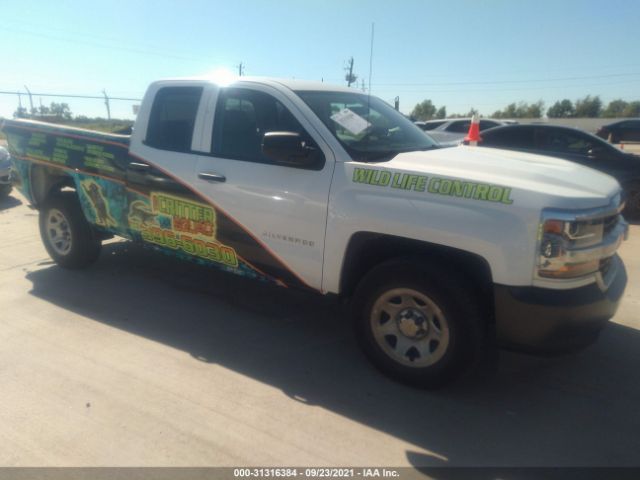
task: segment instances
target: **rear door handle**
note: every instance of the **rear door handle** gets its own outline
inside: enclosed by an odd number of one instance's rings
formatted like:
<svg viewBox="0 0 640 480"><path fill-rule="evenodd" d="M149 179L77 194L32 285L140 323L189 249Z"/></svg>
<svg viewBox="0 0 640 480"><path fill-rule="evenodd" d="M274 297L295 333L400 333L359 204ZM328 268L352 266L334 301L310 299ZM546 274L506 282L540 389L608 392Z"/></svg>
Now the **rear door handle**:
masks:
<svg viewBox="0 0 640 480"><path fill-rule="evenodd" d="M130 162L128 166L132 170L140 172L145 172L149 170L150 169L150 165L144 163L134 162Z"/></svg>
<svg viewBox="0 0 640 480"><path fill-rule="evenodd" d="M197 174L199 178L207 181L218 182L225 182L227 178L223 175L213 172L201 172Z"/></svg>

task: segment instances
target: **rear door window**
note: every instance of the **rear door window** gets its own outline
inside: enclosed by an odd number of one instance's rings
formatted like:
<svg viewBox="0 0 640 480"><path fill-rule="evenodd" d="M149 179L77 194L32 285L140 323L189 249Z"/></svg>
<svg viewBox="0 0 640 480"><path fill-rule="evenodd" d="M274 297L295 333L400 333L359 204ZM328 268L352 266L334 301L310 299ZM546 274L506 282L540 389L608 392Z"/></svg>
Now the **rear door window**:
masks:
<svg viewBox="0 0 640 480"><path fill-rule="evenodd" d="M158 149L179 152L190 152L195 122L203 87L166 87L160 89L155 96L150 115L145 144Z"/></svg>
<svg viewBox="0 0 640 480"><path fill-rule="evenodd" d="M453 122L447 127L444 129L448 132L459 133L467 133L469 129L471 122L470 120L460 120L462 121L457 121Z"/></svg>

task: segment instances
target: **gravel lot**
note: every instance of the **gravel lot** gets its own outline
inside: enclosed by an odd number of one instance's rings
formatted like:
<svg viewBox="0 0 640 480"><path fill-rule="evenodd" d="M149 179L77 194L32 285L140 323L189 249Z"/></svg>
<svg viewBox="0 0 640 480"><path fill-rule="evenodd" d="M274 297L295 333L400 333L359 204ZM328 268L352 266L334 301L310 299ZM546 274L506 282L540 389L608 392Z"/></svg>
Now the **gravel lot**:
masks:
<svg viewBox="0 0 640 480"><path fill-rule="evenodd" d="M497 373L463 381L440 392L425 392L398 385L377 374L360 354L340 308L315 297L261 286L230 276L206 272L118 241L107 245L96 265L85 271L67 272L50 263L37 232L37 216L16 192L0 205L0 410L0 466L239 466L243 465L406 466L506 465L511 466L639 466L640 458L640 227L635 225L621 251L629 272L629 284L619 313L595 345L577 354L548 359L502 352Z"/></svg>

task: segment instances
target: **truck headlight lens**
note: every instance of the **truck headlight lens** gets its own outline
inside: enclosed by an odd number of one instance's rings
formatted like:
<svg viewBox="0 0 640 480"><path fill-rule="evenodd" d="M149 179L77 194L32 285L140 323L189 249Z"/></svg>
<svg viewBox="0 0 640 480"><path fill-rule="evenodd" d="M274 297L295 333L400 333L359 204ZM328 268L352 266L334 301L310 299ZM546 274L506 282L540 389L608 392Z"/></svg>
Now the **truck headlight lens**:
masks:
<svg viewBox="0 0 640 480"><path fill-rule="evenodd" d="M600 257L594 249L591 256L592 247L602 244L605 228L605 219L601 218L595 220L571 221L552 219L547 219L541 226L540 250L538 260L538 273L541 277L552 278L576 278L597 272L600 267Z"/></svg>

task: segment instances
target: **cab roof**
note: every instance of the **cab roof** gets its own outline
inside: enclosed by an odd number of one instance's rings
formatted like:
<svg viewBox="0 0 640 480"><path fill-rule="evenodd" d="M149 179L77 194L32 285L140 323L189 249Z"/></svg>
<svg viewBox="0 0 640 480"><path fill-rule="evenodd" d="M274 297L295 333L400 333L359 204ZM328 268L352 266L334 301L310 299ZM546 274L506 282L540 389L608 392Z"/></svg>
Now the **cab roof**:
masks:
<svg viewBox="0 0 640 480"><path fill-rule="evenodd" d="M254 83L266 85L285 87L294 91L324 91L358 93L362 93L356 89L323 82L271 77L245 76L239 77L235 76L231 76L223 78L211 76L195 76L193 77L169 78L156 81L152 84L162 84L163 86L192 84L202 84L206 83L215 84L221 86L230 86L239 85L247 83Z"/></svg>

